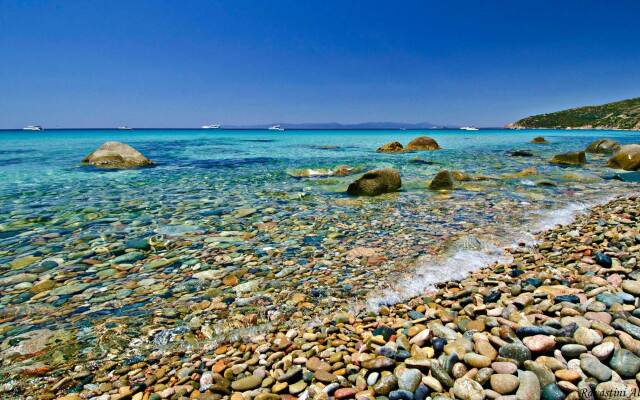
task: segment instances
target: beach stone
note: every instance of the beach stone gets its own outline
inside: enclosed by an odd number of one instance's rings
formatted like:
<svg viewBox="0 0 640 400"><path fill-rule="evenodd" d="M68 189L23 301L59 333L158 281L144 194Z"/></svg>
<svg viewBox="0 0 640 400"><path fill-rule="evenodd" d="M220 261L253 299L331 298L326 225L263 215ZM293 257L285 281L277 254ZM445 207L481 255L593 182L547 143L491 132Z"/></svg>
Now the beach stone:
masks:
<svg viewBox="0 0 640 400"><path fill-rule="evenodd" d="M232 389L238 391L243 391L255 389L261 385L263 378L256 375L251 375L244 378L242 378L232 382L231 385Z"/></svg>
<svg viewBox="0 0 640 400"><path fill-rule="evenodd" d="M608 161L607 166L613 168L626 170L630 171L634 171L640 169L640 145L636 144L628 144L620 147L613 155Z"/></svg>
<svg viewBox="0 0 640 400"><path fill-rule="evenodd" d="M582 376L577 372L573 370L567 369L560 369L555 371L555 376L556 376L558 380L562 380L571 382L575 382L579 380Z"/></svg>
<svg viewBox="0 0 640 400"><path fill-rule="evenodd" d="M631 294L635 296L640 296L640 281L632 280L624 280L621 285L622 289L626 292Z"/></svg>
<svg viewBox="0 0 640 400"><path fill-rule="evenodd" d="M533 335L535 336L530 336L523 339L523 342L527 348L533 352L547 352L551 350L555 347L555 339L552 337L544 335Z"/></svg>
<svg viewBox="0 0 640 400"><path fill-rule="evenodd" d="M609 364L613 370L614 370L624 378L633 378L640 370L640 358L630 351L623 348L619 348L614 351Z"/></svg>
<svg viewBox="0 0 640 400"><path fill-rule="evenodd" d="M541 393L541 400L561 400L565 399L565 395L561 388L557 384L554 383L543 386Z"/></svg>
<svg viewBox="0 0 640 400"><path fill-rule="evenodd" d="M389 400L414 400L414 393L406 390L399 389L401 390L396 390L389 393Z"/></svg>
<svg viewBox="0 0 640 400"><path fill-rule="evenodd" d="M326 383L330 383L335 381L337 380L337 376L332 373L328 371L322 369L320 370L315 371L314 376L318 381Z"/></svg>
<svg viewBox="0 0 640 400"><path fill-rule="evenodd" d="M478 368L482 368L490 366L492 361L491 358L479 354L471 353L466 353L463 358L465 363L473 367Z"/></svg>
<svg viewBox="0 0 640 400"><path fill-rule="evenodd" d="M421 382L422 377L422 373L417 369L405 369L397 376L398 380L398 386L400 390L405 390L410 392L414 392L417 388Z"/></svg>
<svg viewBox="0 0 640 400"><path fill-rule="evenodd" d="M495 391L501 394L509 394L515 392L518 387L520 382L518 378L514 375L510 374L495 374L491 376L490 381L491 388Z"/></svg>
<svg viewBox="0 0 640 400"><path fill-rule="evenodd" d="M622 382L616 382L612 381L608 382L604 382L597 385L595 389L596 400L626 400L637 397L637 390L635 394L627 385Z"/></svg>
<svg viewBox="0 0 640 400"><path fill-rule="evenodd" d="M585 150L585 152L589 153L593 153L606 154L612 153L620 149L620 144L614 140L608 139L598 139L589 144Z"/></svg>
<svg viewBox="0 0 640 400"><path fill-rule="evenodd" d="M369 370L374 370L389 369L395 366L395 360L385 357L377 357L372 359L366 360L361 363L362 367Z"/></svg>
<svg viewBox="0 0 640 400"><path fill-rule="evenodd" d="M360 178L349 185L347 193L351 195L361 196L376 196L384 193L395 192L401 187L401 180L400 173L396 170L387 168L387 169L374 170L366 173Z"/></svg>
<svg viewBox="0 0 640 400"><path fill-rule="evenodd" d="M517 370L517 365L513 363L509 362L494 362L491 364L491 368L499 374L515 374Z"/></svg>
<svg viewBox="0 0 640 400"><path fill-rule="evenodd" d="M580 356L580 354L586 353L588 350L584 345L576 344L567 344L563 346L562 345L561 351L562 355L569 359L576 358Z"/></svg>
<svg viewBox="0 0 640 400"><path fill-rule="evenodd" d="M454 183L453 178L448 170L442 170L436 174L436 175L432 180L429 185L429 189L434 190L448 190L453 189Z"/></svg>
<svg viewBox="0 0 640 400"><path fill-rule="evenodd" d="M512 359L518 362L519 365L521 365L527 360L531 360L531 351L525 346L521 344L517 343L509 343L502 346L499 350L500 356Z"/></svg>
<svg viewBox="0 0 640 400"><path fill-rule="evenodd" d="M564 165L581 165L586 163L586 159L585 152L581 151L577 152L569 152L555 155L551 158L550 163Z"/></svg>
<svg viewBox="0 0 640 400"><path fill-rule="evenodd" d="M457 398L464 400L483 400L485 397L484 390L481 385L477 382L473 380L466 378L461 378L456 380L453 386L453 392Z"/></svg>
<svg viewBox="0 0 640 400"><path fill-rule="evenodd" d="M555 383L555 376L551 369L540 363L535 362L530 360L526 360L524 365L526 369L536 374L536 375L541 386L545 386L552 383Z"/></svg>
<svg viewBox="0 0 640 400"><path fill-rule="evenodd" d="M440 366L437 362L431 362L431 370L432 376L438 380L442 385L448 388L452 387L454 383L453 379L445 369Z"/></svg>
<svg viewBox="0 0 640 400"><path fill-rule="evenodd" d="M388 395L391 391L395 389L397 385L397 377L392 374L387 375L382 375L378 381L373 387L376 394L384 396Z"/></svg>
<svg viewBox="0 0 640 400"><path fill-rule="evenodd" d="M602 341L602 337L595 331L591 329L584 327L579 327L574 333L574 338L577 343L587 347L591 347L598 344Z"/></svg>
<svg viewBox="0 0 640 400"><path fill-rule="evenodd" d="M612 325L614 328L622 330L630 335L635 339L640 340L640 327L620 318L617 319L612 322Z"/></svg>
<svg viewBox="0 0 640 400"><path fill-rule="evenodd" d="M519 386L516 393L516 400L540 400L540 393L541 391L540 384L537 377L533 372L527 371L522 371L519 376Z"/></svg>
<svg viewBox="0 0 640 400"><path fill-rule="evenodd" d="M290 393L294 395L302 392L307 387L307 383L303 380L300 380L288 386L289 392ZM350 389L354 391L353 395L354 393L355 395L355 389ZM350 396L344 396L347 397L352 397ZM338 398L337 395L336 398Z"/></svg>
<svg viewBox="0 0 640 400"><path fill-rule="evenodd" d="M432 138L425 136L421 136L410 141L407 146L405 150L414 151L427 151L436 150L440 149L438 143Z"/></svg>
<svg viewBox="0 0 640 400"><path fill-rule="evenodd" d="M418 387L414 393L414 400L425 400L429 394L430 390L425 384L421 383Z"/></svg>
<svg viewBox="0 0 640 400"><path fill-rule="evenodd" d="M590 354L581 354L580 357L580 367L586 374L595 378L602 382L611 379L612 373L611 369L598 360L596 357Z"/></svg>
<svg viewBox="0 0 640 400"><path fill-rule="evenodd" d="M134 148L124 143L114 141L110 141L104 143L97 149L83 159L82 163L101 168L109 168L122 169L149 166L153 164L151 161Z"/></svg>
<svg viewBox="0 0 640 400"><path fill-rule="evenodd" d="M384 144L377 149L377 152L391 153L404 151L403 145L399 142L395 141Z"/></svg>
<svg viewBox="0 0 640 400"><path fill-rule="evenodd" d="M531 140L531 143L539 144L548 143L544 137L540 136L536 137Z"/></svg>

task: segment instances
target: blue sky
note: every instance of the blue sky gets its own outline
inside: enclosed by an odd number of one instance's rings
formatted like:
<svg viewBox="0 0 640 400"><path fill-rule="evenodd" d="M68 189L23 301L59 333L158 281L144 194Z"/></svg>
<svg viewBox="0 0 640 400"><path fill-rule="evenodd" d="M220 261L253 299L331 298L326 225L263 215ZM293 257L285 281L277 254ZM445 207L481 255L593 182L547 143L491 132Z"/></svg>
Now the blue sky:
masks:
<svg viewBox="0 0 640 400"><path fill-rule="evenodd" d="M82 0L38 1L0 0L0 129L35 123L50 127L105 127L125 124L140 127L188 127L206 123L249 124L275 122L338 122L391 121L498 126L531 114L640 96L640 34L637 28L640 2L636 1L374 1L242 1L159 1Z"/></svg>

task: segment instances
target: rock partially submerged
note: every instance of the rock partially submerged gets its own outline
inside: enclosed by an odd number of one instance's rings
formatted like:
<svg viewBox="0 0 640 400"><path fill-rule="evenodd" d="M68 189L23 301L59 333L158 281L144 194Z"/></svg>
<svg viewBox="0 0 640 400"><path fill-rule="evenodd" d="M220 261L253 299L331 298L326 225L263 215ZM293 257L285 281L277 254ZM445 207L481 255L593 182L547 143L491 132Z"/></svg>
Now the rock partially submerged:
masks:
<svg viewBox="0 0 640 400"><path fill-rule="evenodd" d="M577 152L569 152L556 155L549 161L554 164L565 165L581 165L586 163L586 157L584 151Z"/></svg>
<svg viewBox="0 0 640 400"><path fill-rule="evenodd" d="M405 151L403 146L400 142L394 141L385 144L378 148L376 152L393 153L401 152Z"/></svg>
<svg viewBox="0 0 640 400"><path fill-rule="evenodd" d="M420 137L416 138L409 142L406 148L407 151L431 151L440 149L438 143L432 138L425 136Z"/></svg>
<svg viewBox="0 0 640 400"><path fill-rule="evenodd" d="M346 165L340 165L333 168L310 168L295 170L288 171L287 173L291 176L299 178L315 177L318 178L322 177L339 176L345 176L356 173L357 169L353 167Z"/></svg>
<svg viewBox="0 0 640 400"><path fill-rule="evenodd" d="M376 196L384 193L395 192L401 187L401 180L400 173L394 169L387 168L375 170L365 173L362 177L350 184L346 192L351 195L361 196Z"/></svg>
<svg viewBox="0 0 640 400"><path fill-rule="evenodd" d="M585 150L588 153L609 154L619 150L621 146L618 142L610 139L599 139L592 142Z"/></svg>
<svg viewBox="0 0 640 400"><path fill-rule="evenodd" d="M549 142L544 138L545 137L540 136L533 138L531 141L531 143L540 144L544 144Z"/></svg>
<svg viewBox="0 0 640 400"><path fill-rule="evenodd" d="M630 171L634 171L640 169L640 145L636 144L632 144L623 146L610 158L608 162L608 166L614 168L618 169L622 169Z"/></svg>
<svg viewBox="0 0 640 400"><path fill-rule="evenodd" d="M447 170L443 170L438 172L431 182L429 186L430 190L448 190L453 189L454 179L451 173Z"/></svg>
<svg viewBox="0 0 640 400"><path fill-rule="evenodd" d="M124 143L113 141L105 142L105 143L82 160L82 163L101 168L123 169L149 166L154 163L134 148Z"/></svg>

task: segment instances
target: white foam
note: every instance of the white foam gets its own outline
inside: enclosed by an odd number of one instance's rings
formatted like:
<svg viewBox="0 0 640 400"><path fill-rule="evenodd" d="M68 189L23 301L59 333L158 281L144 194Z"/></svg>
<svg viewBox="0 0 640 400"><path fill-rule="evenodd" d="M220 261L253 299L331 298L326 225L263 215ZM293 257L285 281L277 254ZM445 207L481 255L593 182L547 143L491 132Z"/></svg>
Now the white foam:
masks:
<svg viewBox="0 0 640 400"><path fill-rule="evenodd" d="M571 223L577 215L588 211L591 207L611 201L616 196L609 196L592 201L568 203L563 208L532 213L534 222L519 230L513 230L503 237L489 241L481 241L469 236L452 244L451 248L444 254L438 257L426 257L419 261L416 267L400 276L387 288L375 294L370 295L367 301L367 308L376 311L380 305L391 305L425 293L435 288L436 284L443 282L462 279L469 273L495 263L506 264L512 262L512 257L504 249L516 247L521 244L532 247L536 242L534 234L550 229L558 225L565 225ZM475 243L470 249L467 243Z"/></svg>

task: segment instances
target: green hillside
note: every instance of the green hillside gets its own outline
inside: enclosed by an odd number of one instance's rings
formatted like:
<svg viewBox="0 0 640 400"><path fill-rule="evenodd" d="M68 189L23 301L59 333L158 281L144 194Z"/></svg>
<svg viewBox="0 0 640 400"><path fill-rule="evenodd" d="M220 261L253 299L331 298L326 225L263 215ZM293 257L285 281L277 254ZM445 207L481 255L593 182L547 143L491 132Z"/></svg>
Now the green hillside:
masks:
<svg viewBox="0 0 640 400"><path fill-rule="evenodd" d="M621 129L633 129L640 130L640 97L601 105L580 107L551 113L531 116L507 125L508 128L574 128Z"/></svg>

